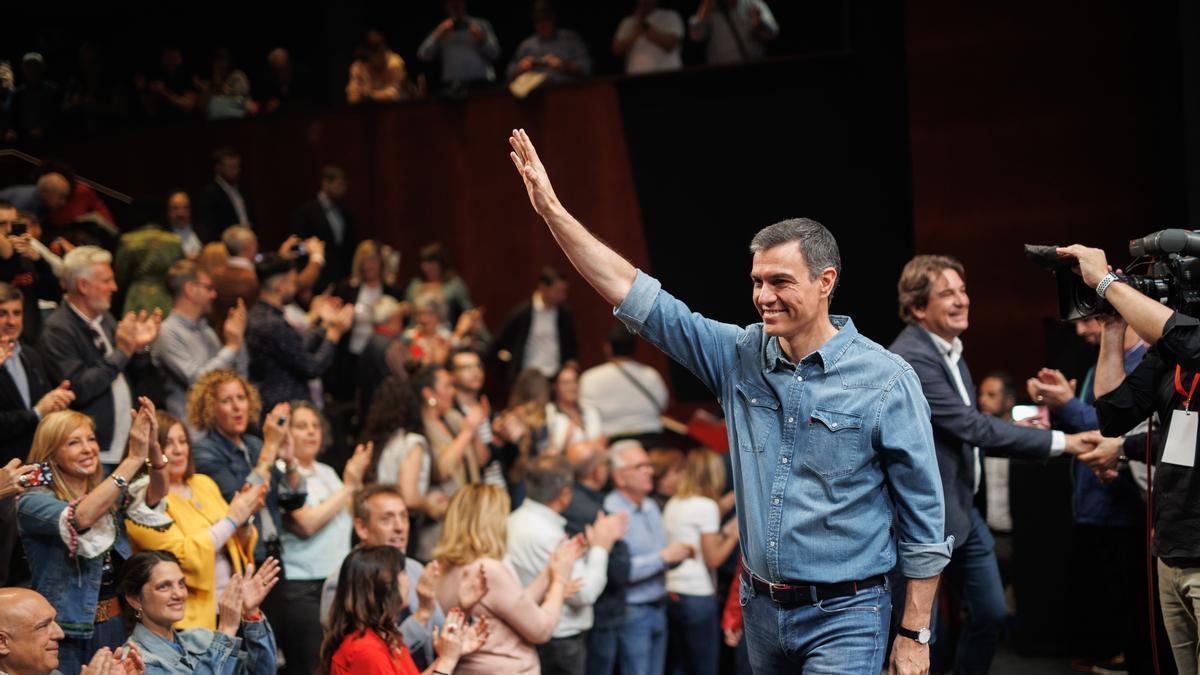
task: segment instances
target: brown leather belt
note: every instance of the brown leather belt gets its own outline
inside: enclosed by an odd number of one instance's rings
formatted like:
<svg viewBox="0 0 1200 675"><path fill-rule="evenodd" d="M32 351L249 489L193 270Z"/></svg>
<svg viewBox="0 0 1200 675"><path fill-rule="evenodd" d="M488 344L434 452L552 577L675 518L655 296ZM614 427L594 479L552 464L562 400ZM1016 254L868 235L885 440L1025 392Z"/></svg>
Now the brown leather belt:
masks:
<svg viewBox="0 0 1200 675"><path fill-rule="evenodd" d="M822 600L852 596L861 590L885 584L884 575L877 575L862 580L838 583L820 584L796 582L772 583L752 573L743 562L742 569L742 582L751 586L757 594L765 595L777 604L786 607L804 604L814 604Z"/></svg>
<svg viewBox="0 0 1200 675"><path fill-rule="evenodd" d="M97 603L95 614L95 624L100 624L112 618L122 616L121 607L118 598L114 597L106 600L102 600Z"/></svg>

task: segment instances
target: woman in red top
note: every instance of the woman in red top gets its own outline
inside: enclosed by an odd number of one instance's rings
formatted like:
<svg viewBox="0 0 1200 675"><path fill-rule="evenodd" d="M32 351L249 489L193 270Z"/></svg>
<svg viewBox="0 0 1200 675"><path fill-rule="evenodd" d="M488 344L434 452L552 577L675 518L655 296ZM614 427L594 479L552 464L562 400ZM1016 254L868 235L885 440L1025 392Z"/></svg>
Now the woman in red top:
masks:
<svg viewBox="0 0 1200 675"><path fill-rule="evenodd" d="M405 555L393 546L367 546L357 548L344 560L340 573L335 599L330 611L329 629L321 648L321 671L328 675L374 674L393 675L420 675L418 670L403 642L398 628L408 595L408 581L405 571ZM434 629L433 640L438 656L426 671L425 675L448 675L454 671L460 656L478 649L487 637L487 621L477 621L467 628L464 612L456 608L447 613L443 630Z"/></svg>

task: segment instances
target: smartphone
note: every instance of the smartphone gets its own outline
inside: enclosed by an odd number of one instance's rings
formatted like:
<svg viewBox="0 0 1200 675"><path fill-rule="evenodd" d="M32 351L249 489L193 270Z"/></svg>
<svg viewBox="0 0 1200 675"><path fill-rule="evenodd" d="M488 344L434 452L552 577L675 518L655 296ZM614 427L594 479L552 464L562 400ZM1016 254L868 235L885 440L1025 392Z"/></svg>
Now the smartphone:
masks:
<svg viewBox="0 0 1200 675"><path fill-rule="evenodd" d="M1031 418L1039 417L1046 413L1048 409L1044 406L1028 405L1015 405L1012 410L1012 416L1013 420L1018 422Z"/></svg>
<svg viewBox="0 0 1200 675"><path fill-rule="evenodd" d="M16 221L12 224L10 232L14 236L20 236L25 234L28 230L28 224L23 221Z"/></svg>
<svg viewBox="0 0 1200 675"><path fill-rule="evenodd" d="M31 488L51 485L53 482L53 474L51 466L48 462L34 464L35 468L33 472L21 476L18 480L19 484L25 488Z"/></svg>

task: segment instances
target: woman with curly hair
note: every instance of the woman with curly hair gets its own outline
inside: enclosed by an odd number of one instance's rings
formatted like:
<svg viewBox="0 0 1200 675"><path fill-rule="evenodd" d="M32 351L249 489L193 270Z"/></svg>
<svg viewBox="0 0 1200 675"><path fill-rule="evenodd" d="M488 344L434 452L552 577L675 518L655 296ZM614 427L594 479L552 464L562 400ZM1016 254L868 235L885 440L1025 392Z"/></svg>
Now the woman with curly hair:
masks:
<svg viewBox="0 0 1200 675"><path fill-rule="evenodd" d="M282 513L303 506L305 485L294 457L288 432L290 406L285 403L277 404L262 421L263 439L248 433L251 425L258 424L262 405L257 390L240 374L231 370L217 370L205 374L193 386L189 394L188 415L190 425L204 435L196 439L193 448L196 470L212 478L225 501L232 501L244 485L266 485L265 506L256 514L259 539L253 551L253 561L260 565L269 555L281 560L280 536L283 530Z"/></svg>
<svg viewBox="0 0 1200 675"><path fill-rule="evenodd" d="M263 507L267 486L244 487L227 503L215 482L206 475L197 473L189 435L183 423L169 414L159 411L156 416L158 441L166 460L169 483L166 511L172 522L167 528L146 528L130 518L126 518L126 527L135 549L165 551L174 555L185 576L187 588L187 607L184 616L175 626L180 629L203 628L214 631L217 626L217 601L232 576L244 572L259 535L250 518Z"/></svg>
<svg viewBox="0 0 1200 675"><path fill-rule="evenodd" d="M126 516L151 528L169 525L165 512L166 483L162 458L153 440L154 408L144 397L131 425L128 454L108 476L102 475L94 423L87 415L69 409L46 415L37 426L28 457L29 464L42 464L40 474L49 481L28 490L18 500L18 522L20 538L30 564L32 587L57 609L57 622L66 636L59 644L60 670L77 674L100 648L118 648L126 638L120 615L117 587L123 563L133 555L124 526ZM134 480L147 462L151 462L151 477Z"/></svg>

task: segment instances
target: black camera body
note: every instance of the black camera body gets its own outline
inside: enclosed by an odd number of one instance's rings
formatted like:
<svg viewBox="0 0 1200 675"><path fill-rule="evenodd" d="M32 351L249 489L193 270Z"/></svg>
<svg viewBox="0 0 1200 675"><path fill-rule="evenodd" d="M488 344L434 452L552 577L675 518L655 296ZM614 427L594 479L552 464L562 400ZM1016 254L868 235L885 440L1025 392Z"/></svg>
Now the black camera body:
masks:
<svg viewBox="0 0 1200 675"><path fill-rule="evenodd" d="M1200 233L1179 229L1165 229L1129 242L1129 251L1136 258L1150 257L1148 274L1119 274L1117 278L1143 294L1175 310L1195 316L1200 308ZM1111 305L1100 297L1067 265L1057 258L1054 247L1026 245L1026 254L1035 262L1053 270L1056 278L1060 319L1067 321L1116 312Z"/></svg>

